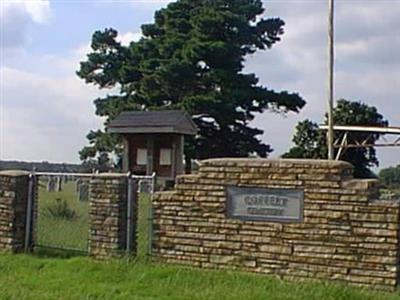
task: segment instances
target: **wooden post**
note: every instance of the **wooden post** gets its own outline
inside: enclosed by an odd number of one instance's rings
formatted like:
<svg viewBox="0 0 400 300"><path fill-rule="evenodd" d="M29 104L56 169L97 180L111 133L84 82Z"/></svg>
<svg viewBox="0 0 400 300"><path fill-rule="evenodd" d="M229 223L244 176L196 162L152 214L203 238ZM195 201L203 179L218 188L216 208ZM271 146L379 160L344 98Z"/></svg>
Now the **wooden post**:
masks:
<svg viewBox="0 0 400 300"><path fill-rule="evenodd" d="M171 162L171 178L174 179L175 179L177 167L177 158L176 160L177 155L177 151L178 147L177 146L177 141L178 143L176 136L173 136L172 141L172 145Z"/></svg>
<svg viewBox="0 0 400 300"><path fill-rule="evenodd" d="M150 175L153 173L154 169L154 136L152 135L148 135L147 138L147 162L146 175Z"/></svg>
<svg viewBox="0 0 400 300"><path fill-rule="evenodd" d="M329 0L329 8L328 39L328 53L329 57L328 61L329 65L328 78L328 130L327 134L328 150L328 159L333 161L334 157L333 141L334 139L334 132L333 128L334 124L333 115L334 81L334 0Z"/></svg>
<svg viewBox="0 0 400 300"><path fill-rule="evenodd" d="M129 171L130 167L130 163L129 148L129 142L128 138L129 137L123 136L123 145L124 151L123 149L122 165L122 169L125 173Z"/></svg>
<svg viewBox="0 0 400 300"><path fill-rule="evenodd" d="M176 138L178 138L177 157L177 162L176 167L177 165L176 173L179 174L183 174L184 172L184 165L183 161L184 153L184 135L180 135Z"/></svg>

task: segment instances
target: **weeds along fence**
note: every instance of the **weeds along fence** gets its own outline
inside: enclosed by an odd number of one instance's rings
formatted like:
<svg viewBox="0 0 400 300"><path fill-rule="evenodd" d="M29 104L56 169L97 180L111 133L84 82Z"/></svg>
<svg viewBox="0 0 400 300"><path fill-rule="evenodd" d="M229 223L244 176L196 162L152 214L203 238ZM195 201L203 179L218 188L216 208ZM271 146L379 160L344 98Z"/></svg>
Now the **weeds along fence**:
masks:
<svg viewBox="0 0 400 300"><path fill-rule="evenodd" d="M43 248L72 251L84 254L88 253L90 226L90 180L97 174L81 173L61 173L37 172L30 174L29 191L27 210L25 245L27 249L36 249ZM126 218L126 252L135 252L137 225L135 212L136 213L138 199L136 195L147 195L140 197L145 202L139 212L145 216L145 220L140 220L145 226L139 224L142 236L145 229L147 238L141 238L141 243L146 244L147 254L151 253L152 234L151 219L152 215L151 196L154 191L156 175L146 176L133 175L128 172L126 190L127 207Z"/></svg>

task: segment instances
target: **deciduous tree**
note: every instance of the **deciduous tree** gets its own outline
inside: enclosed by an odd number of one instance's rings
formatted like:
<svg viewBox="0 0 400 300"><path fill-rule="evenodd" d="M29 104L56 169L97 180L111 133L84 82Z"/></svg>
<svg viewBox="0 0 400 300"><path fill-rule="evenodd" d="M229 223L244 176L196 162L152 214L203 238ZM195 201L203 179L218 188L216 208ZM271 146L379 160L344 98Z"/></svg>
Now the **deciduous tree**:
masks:
<svg viewBox="0 0 400 300"><path fill-rule="evenodd" d="M306 120L298 123L293 139L295 146L282 156L288 158L314 158L327 159L327 147L326 132L318 129L318 124L308 120ZM383 127L388 126L388 121L378 112L376 107L359 102L355 102L342 99L338 101L333 114L335 125L353 125L374 126ZM374 173L369 168L379 164L374 146L366 148L353 148L347 149L341 157L341 160L347 161L353 164L355 168L354 175L361 178L375 177ZM363 132L351 132L348 136L348 142L354 144L356 141L360 143L369 137L368 144L373 144L379 139L380 134L371 134ZM337 132L335 132L335 139L339 137ZM324 123L327 124L327 118Z"/></svg>
<svg viewBox="0 0 400 300"><path fill-rule="evenodd" d="M382 185L387 188L392 189L399 189L400 191L400 165L396 165L398 166L395 166L383 169L379 172L379 180Z"/></svg>

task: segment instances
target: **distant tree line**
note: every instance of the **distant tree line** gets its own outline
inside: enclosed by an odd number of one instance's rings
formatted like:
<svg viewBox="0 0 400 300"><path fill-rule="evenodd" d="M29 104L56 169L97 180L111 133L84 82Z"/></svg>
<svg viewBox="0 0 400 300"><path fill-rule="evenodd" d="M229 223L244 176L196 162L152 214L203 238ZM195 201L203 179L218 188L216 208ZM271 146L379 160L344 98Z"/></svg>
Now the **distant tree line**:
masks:
<svg viewBox="0 0 400 300"><path fill-rule="evenodd" d="M400 163L399 165L383 169L379 172L379 180L381 185L386 188L391 189L396 189L400 190Z"/></svg>
<svg viewBox="0 0 400 300"><path fill-rule="evenodd" d="M107 165L98 165L97 162L89 161L85 162L81 164L59 163L51 163L46 161L40 162L14 161L8 161L0 160L0 170L21 170L30 171L34 170L37 172L54 172L58 173L62 172L67 173L89 173L93 171L93 169L101 171L102 172L107 171L112 168Z"/></svg>

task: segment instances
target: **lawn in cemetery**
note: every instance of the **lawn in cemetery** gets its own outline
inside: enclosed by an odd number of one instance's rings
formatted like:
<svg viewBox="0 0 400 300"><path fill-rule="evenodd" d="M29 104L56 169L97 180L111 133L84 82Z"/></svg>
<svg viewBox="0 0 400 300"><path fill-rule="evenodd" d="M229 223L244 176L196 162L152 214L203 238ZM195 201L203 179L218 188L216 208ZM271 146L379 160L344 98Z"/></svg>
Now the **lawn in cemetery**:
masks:
<svg viewBox="0 0 400 300"><path fill-rule="evenodd" d="M77 195L75 181L72 180L62 184L62 191L46 191L46 180L40 180L38 196L38 210L36 234L36 244L41 247L44 246L67 248L86 251L87 247L88 231L88 217L89 201L79 201Z"/></svg>
<svg viewBox="0 0 400 300"><path fill-rule="evenodd" d="M271 276L219 270L204 270L152 262L144 258L133 261L129 261L125 259L103 262L96 261L85 257L59 258L43 257L36 255L18 255L0 254L0 299L5 300L52 299L105 299L109 300L118 299L201 300L221 300L225 299L234 300L340 300L391 300L400 299L400 292L386 293L359 289L341 285L308 282L304 283L283 281Z"/></svg>
<svg viewBox="0 0 400 300"><path fill-rule="evenodd" d="M87 251L88 243L88 236L89 230L88 226L89 216L89 201L79 201L76 186L76 182L71 180L66 183L62 184L62 191L56 191L48 192L46 188L46 180L41 180L39 185L38 204L37 231L36 229L38 251L47 253L51 252L49 248L74 249L83 252ZM149 227L150 203L151 199L149 194L139 194L139 200L138 241L138 252L139 256L146 256L148 252L149 238Z"/></svg>

